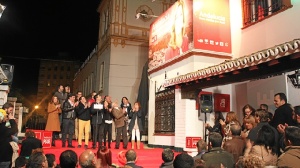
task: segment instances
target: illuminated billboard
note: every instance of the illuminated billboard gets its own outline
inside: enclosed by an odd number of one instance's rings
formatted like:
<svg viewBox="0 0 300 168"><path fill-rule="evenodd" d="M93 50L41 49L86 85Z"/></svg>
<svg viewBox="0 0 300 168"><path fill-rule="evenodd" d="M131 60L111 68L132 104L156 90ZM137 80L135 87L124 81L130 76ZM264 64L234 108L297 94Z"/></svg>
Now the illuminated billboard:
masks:
<svg viewBox="0 0 300 168"><path fill-rule="evenodd" d="M192 17L191 13L192 9L192 0L180 0L175 2L172 6L152 23L150 28L149 47L149 68L157 66L164 63L169 60L186 52L192 48L192 42L193 38L192 33Z"/></svg>
<svg viewBox="0 0 300 168"><path fill-rule="evenodd" d="M213 52L226 55L231 54L231 42L230 21L229 0L178 0L166 11L155 20L150 26L149 45L149 69L153 69L168 62L173 65L175 59L192 51L204 53L213 51Z"/></svg>
<svg viewBox="0 0 300 168"><path fill-rule="evenodd" d="M194 41L194 45L195 49L199 49L212 51L219 52L227 53L231 54L231 38L230 21L229 0L193 0L193 9Z"/></svg>

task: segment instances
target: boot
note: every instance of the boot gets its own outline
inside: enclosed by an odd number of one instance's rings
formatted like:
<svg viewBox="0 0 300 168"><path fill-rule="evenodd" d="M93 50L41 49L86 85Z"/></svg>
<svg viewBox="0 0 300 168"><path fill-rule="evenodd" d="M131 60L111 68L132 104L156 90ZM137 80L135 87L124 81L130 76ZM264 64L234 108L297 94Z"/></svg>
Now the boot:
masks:
<svg viewBox="0 0 300 168"><path fill-rule="evenodd" d="M132 145L132 149L134 149L135 143L134 139L132 142L131 140Z"/></svg>
<svg viewBox="0 0 300 168"><path fill-rule="evenodd" d="M137 149L140 149L140 141L137 141Z"/></svg>

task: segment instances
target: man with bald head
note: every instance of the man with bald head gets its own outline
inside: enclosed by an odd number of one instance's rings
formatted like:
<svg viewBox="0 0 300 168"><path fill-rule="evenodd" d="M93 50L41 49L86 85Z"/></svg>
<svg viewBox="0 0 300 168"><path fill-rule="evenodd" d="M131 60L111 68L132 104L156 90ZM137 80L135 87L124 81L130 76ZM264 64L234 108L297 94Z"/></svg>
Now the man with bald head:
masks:
<svg viewBox="0 0 300 168"><path fill-rule="evenodd" d="M79 163L82 168L96 168L100 166L97 166L97 157L96 159L95 155L92 150L88 149L89 150L85 150L84 153L83 151L79 157Z"/></svg>
<svg viewBox="0 0 300 168"><path fill-rule="evenodd" d="M127 162L125 166L131 166L133 168L142 168L141 166L137 166L135 163L136 159L137 155L136 157L136 152L132 149L131 149L127 151L125 155L126 159Z"/></svg>

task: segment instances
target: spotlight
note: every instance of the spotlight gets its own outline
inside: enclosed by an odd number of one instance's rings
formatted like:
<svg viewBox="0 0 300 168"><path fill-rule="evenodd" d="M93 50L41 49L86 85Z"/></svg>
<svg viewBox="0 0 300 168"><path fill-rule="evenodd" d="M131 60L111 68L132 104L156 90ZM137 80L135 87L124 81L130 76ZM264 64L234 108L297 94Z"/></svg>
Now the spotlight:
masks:
<svg viewBox="0 0 300 168"><path fill-rule="evenodd" d="M1 3L0 6L0 19L2 15L2 14L4 11L6 7L7 6L2 5Z"/></svg>
<svg viewBox="0 0 300 168"><path fill-rule="evenodd" d="M139 19L140 17L147 18L155 18L159 16L154 15L150 15L142 13L137 13L135 16L136 19Z"/></svg>
<svg viewBox="0 0 300 168"><path fill-rule="evenodd" d="M292 83L295 88L300 88L300 70L296 70L294 74L288 75L288 77Z"/></svg>

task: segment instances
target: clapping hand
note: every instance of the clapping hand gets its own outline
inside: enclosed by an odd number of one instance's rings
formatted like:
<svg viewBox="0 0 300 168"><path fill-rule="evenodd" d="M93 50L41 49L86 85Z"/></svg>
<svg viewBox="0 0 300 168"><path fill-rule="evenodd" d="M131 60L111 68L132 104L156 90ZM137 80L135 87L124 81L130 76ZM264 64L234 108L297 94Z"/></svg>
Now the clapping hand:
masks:
<svg viewBox="0 0 300 168"><path fill-rule="evenodd" d="M220 118L219 123L223 126L227 124L221 119Z"/></svg>

